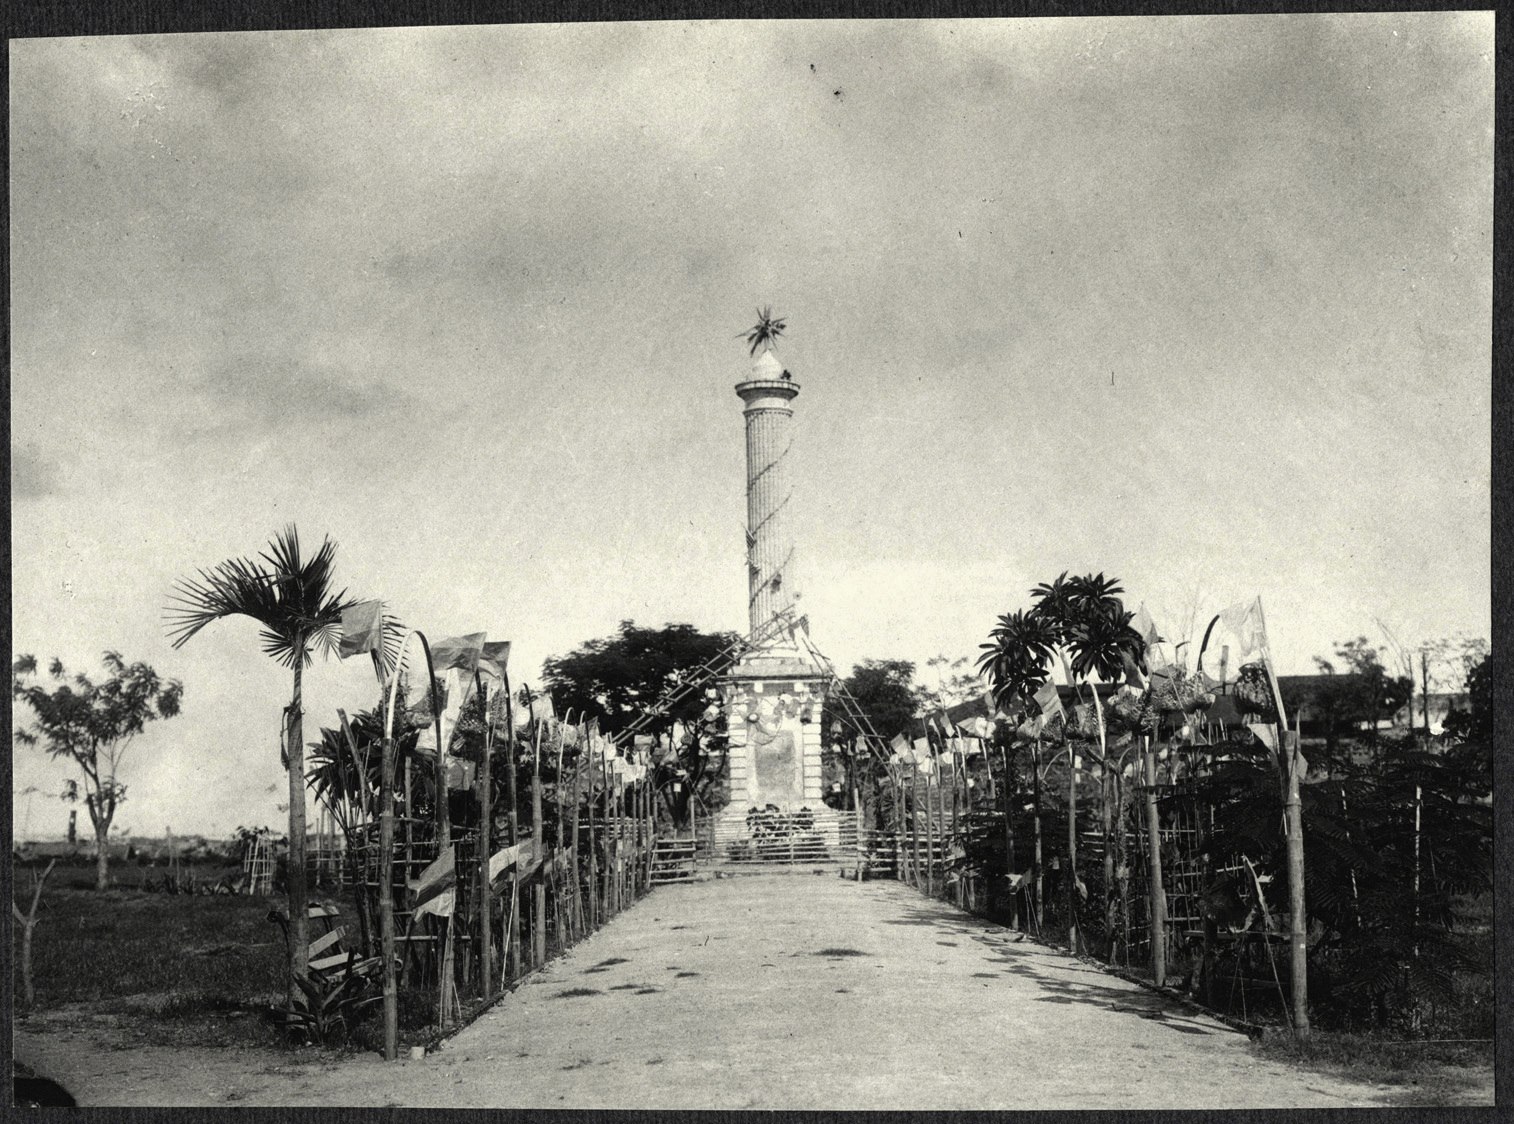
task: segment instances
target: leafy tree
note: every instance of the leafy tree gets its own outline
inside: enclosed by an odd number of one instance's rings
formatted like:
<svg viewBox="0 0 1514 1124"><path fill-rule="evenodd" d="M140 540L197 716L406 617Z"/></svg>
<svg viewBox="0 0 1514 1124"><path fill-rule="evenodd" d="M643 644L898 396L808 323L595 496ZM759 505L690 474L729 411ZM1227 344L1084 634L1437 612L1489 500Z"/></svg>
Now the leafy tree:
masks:
<svg viewBox="0 0 1514 1124"><path fill-rule="evenodd" d="M1463 773L1465 789L1479 798L1486 798L1492 792L1494 747L1493 726L1493 682L1491 656L1485 655L1467 673L1465 687L1468 698L1468 709L1453 711L1445 721L1445 735L1448 746L1446 756L1449 763Z"/></svg>
<svg viewBox="0 0 1514 1124"><path fill-rule="evenodd" d="M47 675L57 685L50 689L35 681L38 661L31 655L20 655L13 663L12 698L30 705L35 725L14 730L15 741L29 745L42 745L53 758L68 758L79 768L84 781L68 781L64 799L78 799L81 792L97 838L96 889L105 890L108 884L108 832L117 809L126 797L126 786L119 781L119 766L128 747L149 721L178 715L183 685L176 680L163 680L146 662L127 665L117 652L106 652L102 659L108 677L98 684L82 673L70 677L59 659L52 659Z"/></svg>
<svg viewBox="0 0 1514 1124"><path fill-rule="evenodd" d="M980 672L988 678L996 700L1005 711L1027 707L1032 697L1048 680L1048 665L1061 634L1059 629L1044 615L1018 610L1012 614L1001 615L987 642L979 646L983 651L978 664Z"/></svg>
<svg viewBox="0 0 1514 1124"><path fill-rule="evenodd" d="M666 692L694 679L700 667L723 664L739 638L733 632L705 633L688 624L668 624L660 629L642 628L625 619L613 636L589 641L565 656L550 657L543 664L543 681L560 716L572 715L574 721L597 718L602 732L614 736L647 715L640 730L668 743L669 752L658 755L654 780L676 822L687 822L692 796L719 782L711 763L720 759L720 725L705 716L713 703L704 690L689 690L678 702L662 705Z"/></svg>
<svg viewBox="0 0 1514 1124"><path fill-rule="evenodd" d="M850 675L843 680L844 685L879 737L886 742L899 734L907 734L917 713L919 702L914 681L915 664L911 661L895 659L867 659L854 666ZM853 721L835 698L828 696L823 710L823 729L825 738L834 738L836 725L842 726L844 739L853 735Z"/></svg>
<svg viewBox="0 0 1514 1124"><path fill-rule="evenodd" d="M1365 723L1368 731L1367 740L1370 745L1377 745L1377 727L1382 718L1393 716L1412 697L1414 686L1412 679L1406 676L1391 676L1383 664L1381 650L1370 645L1366 637L1361 637L1338 643L1335 650L1336 659L1349 675L1337 675L1337 663L1315 656L1315 665L1324 675L1337 677L1315 689L1310 701L1326 723L1327 748L1333 751L1339 728Z"/></svg>
<svg viewBox="0 0 1514 1124"><path fill-rule="evenodd" d="M633 621L623 620L614 636L591 640L567 655L550 657L543 663L543 680L559 715L598 719L603 733L617 734L659 702L667 689L737 643L735 633L704 633L689 624L668 624L660 629L638 627ZM645 726L649 733L668 731L675 720L687 724L695 721L708 703L700 692L690 692L689 697Z"/></svg>
<svg viewBox="0 0 1514 1124"><path fill-rule="evenodd" d="M292 672L292 698L285 710L286 727L282 750L288 778L289 820L290 999L293 1004L298 993L295 981L307 975L309 935L306 869L306 821L302 695L302 676L317 649L329 656L335 652L340 636L342 613L357 602L334 588L335 545L328 537L312 557L303 557L296 528L291 524L256 558L231 559L200 573L198 578L178 581L169 611L169 635L176 650L213 621L232 616L246 616L260 623L263 651Z"/></svg>

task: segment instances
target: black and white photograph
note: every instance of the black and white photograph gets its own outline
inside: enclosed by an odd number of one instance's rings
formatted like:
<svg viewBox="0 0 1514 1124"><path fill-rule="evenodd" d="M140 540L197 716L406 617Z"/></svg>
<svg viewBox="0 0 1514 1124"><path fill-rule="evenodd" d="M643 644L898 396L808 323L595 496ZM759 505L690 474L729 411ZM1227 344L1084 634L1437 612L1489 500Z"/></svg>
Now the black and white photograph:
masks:
<svg viewBox="0 0 1514 1124"><path fill-rule="evenodd" d="M690 19L303 27L32 34L9 38L11 777L10 1044L16 1107L826 1111L1308 1109L1494 1106L1494 15L1493 10L895 19Z"/></svg>

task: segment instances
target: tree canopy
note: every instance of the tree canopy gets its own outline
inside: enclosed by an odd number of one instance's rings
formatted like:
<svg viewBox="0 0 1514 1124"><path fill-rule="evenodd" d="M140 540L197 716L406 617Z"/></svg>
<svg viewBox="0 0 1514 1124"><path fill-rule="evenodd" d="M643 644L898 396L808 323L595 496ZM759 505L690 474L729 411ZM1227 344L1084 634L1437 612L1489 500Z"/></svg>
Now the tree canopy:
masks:
<svg viewBox="0 0 1514 1124"><path fill-rule="evenodd" d="M895 659L867 659L854 666L852 672L843 682L861 710L867 717L877 734L886 741L897 734L907 732L917 712L918 704L917 687L914 681L915 664L910 661ZM852 736L851 722L842 708L832 696L827 696L823 717L825 738L831 738L833 725L839 721L845 729L844 738Z"/></svg>
<svg viewBox="0 0 1514 1124"><path fill-rule="evenodd" d="M706 633L689 624L668 624L659 629L639 627L632 620L622 620L615 635L588 641L567 655L549 657L543 664L543 683L550 692L558 715L598 719L602 732L618 734L659 699L678 676L687 676L735 644L739 638L732 632ZM674 720L692 724L708 704L702 692L693 692L685 701L647 726L650 733L666 730Z"/></svg>
<svg viewBox="0 0 1514 1124"><path fill-rule="evenodd" d="M81 791L99 842L98 889L106 888L106 836L118 805L124 801L127 787L118 780L118 771L124 752L149 721L173 717L179 713L183 688L179 680L164 680L144 661L128 665L118 652L106 651L102 661L108 677L98 683L81 673L70 676L59 659L52 659L47 674L55 685L50 688L34 681L39 669L34 655L22 654L13 663L12 697L31 706L33 725L16 727L13 738L22 745L40 745L55 758L66 757L83 773L84 785L72 781L63 795L76 798Z"/></svg>

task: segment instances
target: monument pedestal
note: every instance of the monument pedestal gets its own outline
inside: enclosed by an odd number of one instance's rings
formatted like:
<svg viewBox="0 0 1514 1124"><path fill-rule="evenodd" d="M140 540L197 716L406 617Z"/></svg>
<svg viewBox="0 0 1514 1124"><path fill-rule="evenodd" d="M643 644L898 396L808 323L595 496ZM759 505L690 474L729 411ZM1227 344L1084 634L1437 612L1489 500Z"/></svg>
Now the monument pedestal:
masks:
<svg viewBox="0 0 1514 1124"><path fill-rule="evenodd" d="M718 683L727 717L730 802L725 814L743 818L754 808L761 810L770 805L783 812L822 808L821 722L826 679L796 651L766 650L749 654Z"/></svg>

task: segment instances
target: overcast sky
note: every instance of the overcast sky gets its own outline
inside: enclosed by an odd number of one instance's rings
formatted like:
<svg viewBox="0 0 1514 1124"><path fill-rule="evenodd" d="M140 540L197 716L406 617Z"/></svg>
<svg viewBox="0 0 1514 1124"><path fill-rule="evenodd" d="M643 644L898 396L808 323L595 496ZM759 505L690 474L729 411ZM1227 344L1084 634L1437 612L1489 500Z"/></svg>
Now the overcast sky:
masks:
<svg viewBox="0 0 1514 1124"><path fill-rule="evenodd" d="M798 579L815 640L844 670L860 658L973 655L999 613L1026 605L1028 587L1063 570L1115 573L1169 632L1260 592L1283 673L1384 620L1404 643L1489 630L1493 13L909 22L671 23L27 40L11 43L13 649L93 669L107 647L185 681L185 712L132 747L121 827L143 835L281 822L277 730L289 675L260 653L249 621L221 622L172 652L161 615L174 579L259 548L286 522L338 541L340 578L434 636L476 631L515 641L515 679L624 619L739 630L745 623L741 340L760 303L789 318L780 355L800 383L793 462ZM59 831L62 767L27 749L16 760L18 834ZM321 663L307 678L307 730L373 701L371 668Z"/></svg>

